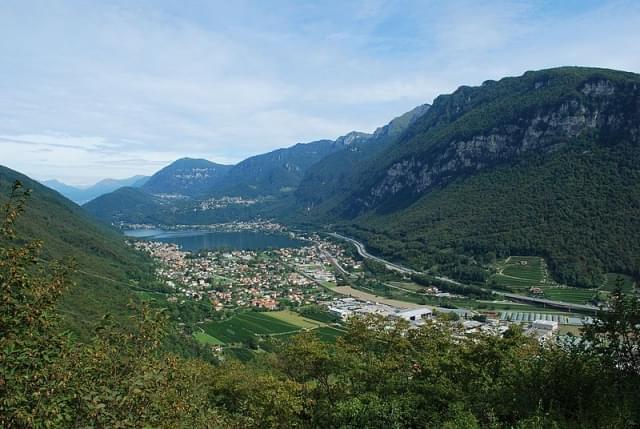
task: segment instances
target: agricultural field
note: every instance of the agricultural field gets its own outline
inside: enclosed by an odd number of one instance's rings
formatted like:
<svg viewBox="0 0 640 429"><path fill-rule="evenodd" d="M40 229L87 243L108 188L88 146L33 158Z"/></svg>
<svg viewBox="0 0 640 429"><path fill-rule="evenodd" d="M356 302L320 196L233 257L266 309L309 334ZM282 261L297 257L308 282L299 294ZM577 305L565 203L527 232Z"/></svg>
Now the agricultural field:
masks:
<svg viewBox="0 0 640 429"><path fill-rule="evenodd" d="M499 261L495 264L496 273L489 279L488 284L494 283L499 286L508 287L516 293L525 294L529 294L530 288L539 288L543 291L537 297L560 301L581 304L586 304L591 302L594 297L598 295L598 289L586 289L570 287L560 285L553 281L547 269L544 259L539 257L525 256L511 256L505 260ZM604 294L599 295L602 298Z"/></svg>
<svg viewBox="0 0 640 429"><path fill-rule="evenodd" d="M193 333L193 337L199 342L206 345L224 345L221 341L216 338L211 336L203 331L201 332L195 332Z"/></svg>
<svg viewBox="0 0 640 429"><path fill-rule="evenodd" d="M266 313L268 316L284 322L289 323L303 329L311 329L323 326L326 324L307 318L306 318L295 312L288 310L284 310L282 311L277 311Z"/></svg>
<svg viewBox="0 0 640 429"><path fill-rule="evenodd" d="M324 323L303 317L295 312L286 310L274 312L246 312L240 313L227 320L216 322L211 322L201 325L203 332L194 334L195 338L203 344L224 344L228 345L252 342L261 337L285 338L296 334L304 330L312 330L317 333L320 338L329 342L335 342L335 338L343 333L342 330L329 326Z"/></svg>
<svg viewBox="0 0 640 429"><path fill-rule="evenodd" d="M202 325L202 329L209 335L226 344L231 344L248 342L256 338L256 336L265 336L299 331L301 328L290 323L282 321L270 316L266 313L252 312L244 312L236 315L229 319L218 322L210 322Z"/></svg>
<svg viewBox="0 0 640 429"><path fill-rule="evenodd" d="M328 343L335 343L338 337L344 335L345 331L341 329L334 327L325 326L317 329L313 331L318 337L322 341Z"/></svg>
<svg viewBox="0 0 640 429"><path fill-rule="evenodd" d="M605 278L605 282L601 288L602 290L609 291L613 291L617 284L618 278L622 278L622 287L623 291L628 292L633 291L635 285L633 280L630 276L614 273L607 273Z"/></svg>
<svg viewBox="0 0 640 429"><path fill-rule="evenodd" d="M342 329L330 326L325 326L313 330L312 332L323 342L332 344L336 342L337 338L345 334L346 331L342 330ZM285 336L278 337L276 338L284 339L295 335L298 333L294 333L290 334L286 334Z"/></svg>
<svg viewBox="0 0 640 429"><path fill-rule="evenodd" d="M553 281L551 280L543 258L538 257L518 256L511 256L505 260L499 261L495 264L496 273L489 280L490 284L493 281L500 286L506 286L515 290L522 289L528 289L532 287L542 287L552 285Z"/></svg>
<svg viewBox="0 0 640 429"><path fill-rule="evenodd" d="M590 302L594 296L598 295L598 289L584 289L567 287L565 288L544 288L544 298L551 299L551 300L582 304Z"/></svg>

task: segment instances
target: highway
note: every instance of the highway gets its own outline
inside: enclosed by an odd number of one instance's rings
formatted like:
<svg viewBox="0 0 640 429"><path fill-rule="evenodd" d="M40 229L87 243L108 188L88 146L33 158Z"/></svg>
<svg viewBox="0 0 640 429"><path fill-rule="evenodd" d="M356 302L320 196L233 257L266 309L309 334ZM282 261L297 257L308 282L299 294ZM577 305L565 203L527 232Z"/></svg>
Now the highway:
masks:
<svg viewBox="0 0 640 429"><path fill-rule="evenodd" d="M595 312L599 308L591 305L578 304L532 297L499 291L487 290L493 294L504 298L508 298L515 301L533 304L570 311L586 311ZM357 251L361 257L374 260L383 264L389 269L405 274L425 274L430 275L438 280L456 285L465 286L465 284L456 281L447 277L441 276L434 276L430 274L414 270L391 262L370 254L366 250L364 244L352 238L336 233L328 233L334 237L351 243L356 247Z"/></svg>
<svg viewBox="0 0 640 429"><path fill-rule="evenodd" d="M419 274L419 272L385 260L381 258L374 256L367 252L365 246L361 243L352 238L344 236L340 234L336 233L328 233L333 237L347 241L353 244L356 248L359 254L364 258L371 259L381 263L385 265L388 269L400 272L406 274Z"/></svg>

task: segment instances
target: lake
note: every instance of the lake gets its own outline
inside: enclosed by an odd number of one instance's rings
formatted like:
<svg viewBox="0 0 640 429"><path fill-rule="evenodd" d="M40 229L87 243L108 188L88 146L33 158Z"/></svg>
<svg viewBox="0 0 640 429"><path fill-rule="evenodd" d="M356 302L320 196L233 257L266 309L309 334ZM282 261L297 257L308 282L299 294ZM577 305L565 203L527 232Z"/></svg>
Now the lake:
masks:
<svg viewBox="0 0 640 429"><path fill-rule="evenodd" d="M205 249L211 250L222 249L245 250L263 250L273 248L296 248L304 246L306 243L297 239L293 239L286 235L261 232L240 231L236 232L181 231L169 231L158 229L140 229L136 230L124 230L125 235L131 237L176 244L181 246L183 250L194 251Z"/></svg>

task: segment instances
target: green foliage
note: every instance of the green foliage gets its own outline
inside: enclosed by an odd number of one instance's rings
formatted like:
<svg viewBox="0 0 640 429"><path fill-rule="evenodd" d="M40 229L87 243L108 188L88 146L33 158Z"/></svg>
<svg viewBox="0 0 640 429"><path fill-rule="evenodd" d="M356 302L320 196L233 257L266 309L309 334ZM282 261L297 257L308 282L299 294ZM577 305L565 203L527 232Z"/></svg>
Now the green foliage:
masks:
<svg viewBox="0 0 640 429"><path fill-rule="evenodd" d="M502 258L516 253L544 256L557 282L577 286L599 287L604 281L603 273L610 271L625 273L640 278L640 243L636 240L628 240L640 231L640 188L636 185L640 179L640 152L635 145L622 142L612 146L574 146L546 155L534 156L515 165L502 167L457 180L445 188L437 189L408 209L386 216L372 216L349 228L349 232L366 240L369 247L380 254L400 256L419 267L426 268L435 267L442 272L460 278L461 269L474 269L458 255L467 253L478 257L492 250ZM428 241L424 241L424 231L428 231Z"/></svg>
<svg viewBox="0 0 640 429"><path fill-rule="evenodd" d="M433 428L540 428L633 428L640 420L640 369L637 358L640 305L638 298L615 292L609 310L601 312L593 325L586 330L585 342L540 343L525 336L516 326L502 336L464 335L457 324L432 321L419 328L411 328L406 321L392 323L382 317L353 318L333 344L322 340L313 332L303 333L273 347L273 353L255 353L255 358L245 364L231 359L217 365L168 353L162 346L164 337L172 331L167 312L147 304L132 304L129 329L124 330L108 316L104 318L90 341L79 343L60 333L57 301L70 284L70 266L41 259L41 244L19 241L14 226L23 207L21 186L16 185L6 210L0 254L0 426L4 427L223 428ZM262 326L264 313L255 313L244 322Z"/></svg>
<svg viewBox="0 0 640 429"><path fill-rule="evenodd" d="M325 323L333 323L338 322L341 320L339 316L329 312L324 306L318 305L308 305L300 307L297 311L302 315L307 318Z"/></svg>
<svg viewBox="0 0 640 429"><path fill-rule="evenodd" d="M20 174L4 167L0 167L0 204L6 204L12 184L18 179L30 193L27 215L16 218L12 227L17 235L16 244L23 244L29 241L38 241L46 244L38 256L47 261L73 259L78 269L70 274L70 280L77 286L69 289L58 303L64 314L63 327L71 330L74 334L85 340L89 339L92 329L104 313L111 313L115 320L127 326L129 313L126 303L135 297L128 286L133 283L145 285L154 282L150 259L126 245L124 237L115 231L93 219L80 208L55 192ZM7 239L0 238L0 245L9 245Z"/></svg>
<svg viewBox="0 0 640 429"><path fill-rule="evenodd" d="M640 348L640 299L625 294L618 288L611 294L608 308L600 314L593 324L586 326L584 338L588 345L597 350L598 354L610 360L610 364L614 364L620 370L633 374L640 374L640 356L638 352Z"/></svg>
<svg viewBox="0 0 640 429"><path fill-rule="evenodd" d="M599 287L606 272L617 272L640 279L639 241L626 239L638 235L640 169L637 130L640 75L610 70L578 67L563 67L526 73L522 76L486 82L479 87L461 87L452 94L439 96L433 106L392 143L374 156L354 160L348 167L348 182L333 186L334 175L342 171L338 161L335 170L326 164L310 178L310 186L299 190L304 220L332 224L363 239L372 250L388 257L399 257L421 269L431 269L469 283L483 283L487 278L480 265L491 263L491 257L515 254L537 255L545 258L554 277L560 283L583 287ZM327 199L322 190L323 182L334 191ZM592 89L599 84L605 89L601 92ZM318 208L316 198L326 200Z"/></svg>

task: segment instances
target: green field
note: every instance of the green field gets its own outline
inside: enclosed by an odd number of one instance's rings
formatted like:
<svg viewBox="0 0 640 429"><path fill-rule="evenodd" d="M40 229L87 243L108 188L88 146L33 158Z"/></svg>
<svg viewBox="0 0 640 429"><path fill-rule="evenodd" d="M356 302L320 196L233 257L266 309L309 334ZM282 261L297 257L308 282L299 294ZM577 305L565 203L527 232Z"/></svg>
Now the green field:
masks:
<svg viewBox="0 0 640 429"><path fill-rule="evenodd" d="M586 289L572 288L566 287L568 288L544 288L544 297L548 299L573 303L581 303L579 304L587 303L596 295L598 291L594 289Z"/></svg>
<svg viewBox="0 0 640 429"><path fill-rule="evenodd" d="M227 344L225 345L244 343L263 337L270 337L283 339L297 334L305 330L312 330L324 341L333 343L338 336L342 335L344 331L314 320L306 318L292 311L285 310L274 312L246 312L240 313L227 320L216 322L210 322L202 325L203 333L194 333L194 338L204 344L218 345Z"/></svg>
<svg viewBox="0 0 640 429"><path fill-rule="evenodd" d="M346 331L338 328L326 326L315 329L311 331L323 342L332 344L335 343L337 338L345 334ZM281 336L278 336L279 339L284 339L292 337L299 333L292 333Z"/></svg>
<svg viewBox="0 0 640 429"><path fill-rule="evenodd" d="M244 312L236 315L229 319L219 322L212 322L202 325L203 330L211 336L227 344L231 344L249 341L257 336L265 336L299 331L300 327L270 316L266 313L252 312Z"/></svg>
<svg viewBox="0 0 640 429"><path fill-rule="evenodd" d="M223 345L224 343L216 338L204 332L193 332L193 337L199 342L203 344L210 345Z"/></svg>
<svg viewBox="0 0 640 429"><path fill-rule="evenodd" d="M489 280L489 284L494 283L500 286L507 287L517 293L526 294L532 287L541 288L544 293L539 297L553 300L574 303L584 304L589 303L597 292L595 289L586 289L562 286L553 281L550 276L543 258L528 256L511 256L505 260L499 261L494 266L497 272Z"/></svg>
<svg viewBox="0 0 640 429"><path fill-rule="evenodd" d="M267 313L269 317L294 325L300 328L310 329L319 327L324 325L323 323L304 317L299 314L289 310L279 311L271 312Z"/></svg>
<svg viewBox="0 0 640 429"><path fill-rule="evenodd" d="M519 256L511 256L505 260L496 262L495 266L497 273L492 276L489 280L494 282L501 286L507 286L513 289L528 289L532 287L543 287L551 284L550 278L544 261L541 257Z"/></svg>
<svg viewBox="0 0 640 429"><path fill-rule="evenodd" d="M629 292L633 290L634 286L634 282L632 278L626 275L619 274L615 273L607 273L605 278L605 282L601 288L603 290L609 291L613 291L616 286L616 284L618 277L622 278L623 282L622 283L622 288L625 292Z"/></svg>
<svg viewBox="0 0 640 429"><path fill-rule="evenodd" d="M345 331L332 327L323 327L313 330L313 331L318 337L321 340L328 343L335 343L336 339L341 336L344 335Z"/></svg>
<svg viewBox="0 0 640 429"><path fill-rule="evenodd" d="M424 292L426 288L426 287L418 284L414 282L405 282L393 281L389 281L388 284L397 287L407 290L417 292Z"/></svg>

